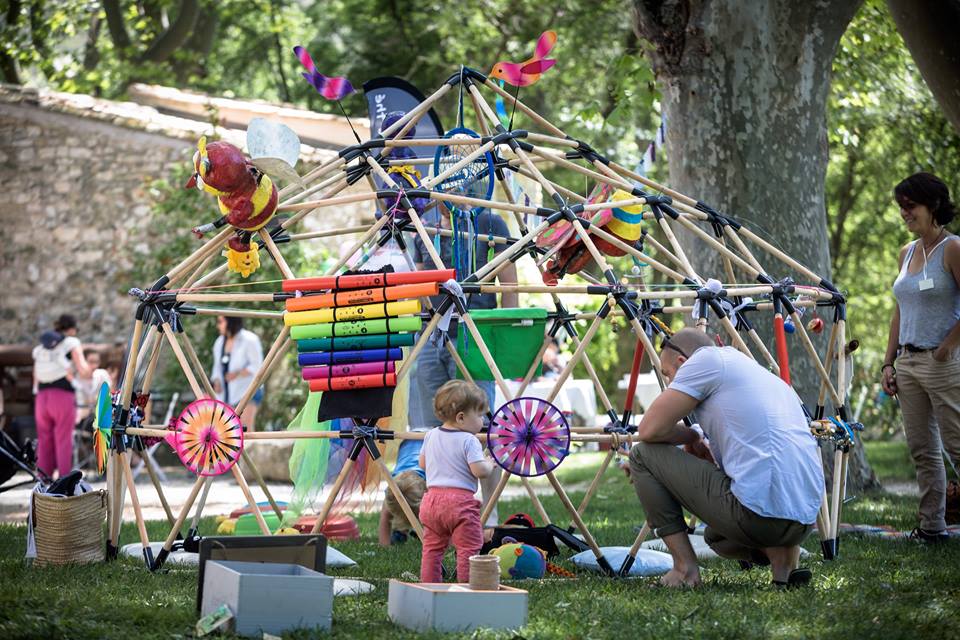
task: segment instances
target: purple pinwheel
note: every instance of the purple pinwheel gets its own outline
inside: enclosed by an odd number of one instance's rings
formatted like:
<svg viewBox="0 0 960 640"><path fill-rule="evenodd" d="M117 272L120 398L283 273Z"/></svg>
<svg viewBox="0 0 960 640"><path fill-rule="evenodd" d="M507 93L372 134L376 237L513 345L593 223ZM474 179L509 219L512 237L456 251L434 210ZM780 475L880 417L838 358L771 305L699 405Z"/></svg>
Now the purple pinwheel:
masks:
<svg viewBox="0 0 960 640"><path fill-rule="evenodd" d="M294 51L302 65L306 68L307 72L301 74L325 99L338 101L347 95L354 92L354 88L346 77L328 77L318 72L310 55L304 47L299 45L294 47Z"/></svg>
<svg viewBox="0 0 960 640"><path fill-rule="evenodd" d="M543 475L555 469L569 453L570 431L568 423L560 410L552 404L542 399L522 396L503 405L493 415L488 436L488 447L494 459L504 469L512 474L528 477Z"/></svg>

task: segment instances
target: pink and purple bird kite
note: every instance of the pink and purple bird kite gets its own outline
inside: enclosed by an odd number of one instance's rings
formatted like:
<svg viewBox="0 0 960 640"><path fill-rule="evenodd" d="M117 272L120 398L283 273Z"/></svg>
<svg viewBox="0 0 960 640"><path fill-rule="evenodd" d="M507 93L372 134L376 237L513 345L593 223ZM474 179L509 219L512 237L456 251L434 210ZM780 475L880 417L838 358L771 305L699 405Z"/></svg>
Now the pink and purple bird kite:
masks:
<svg viewBox="0 0 960 640"><path fill-rule="evenodd" d="M307 72L301 74L323 97L329 100L337 101L354 92L354 88L346 77L328 77L318 72L310 55L304 47L299 45L294 47L294 51L302 65L306 68Z"/></svg>
<svg viewBox="0 0 960 640"><path fill-rule="evenodd" d="M495 64L489 75L490 78L498 79L517 87L533 85L538 81L543 73L555 65L556 60L545 58L557 43L557 33L548 30L541 34L538 39L533 57L521 63L517 63L502 61Z"/></svg>

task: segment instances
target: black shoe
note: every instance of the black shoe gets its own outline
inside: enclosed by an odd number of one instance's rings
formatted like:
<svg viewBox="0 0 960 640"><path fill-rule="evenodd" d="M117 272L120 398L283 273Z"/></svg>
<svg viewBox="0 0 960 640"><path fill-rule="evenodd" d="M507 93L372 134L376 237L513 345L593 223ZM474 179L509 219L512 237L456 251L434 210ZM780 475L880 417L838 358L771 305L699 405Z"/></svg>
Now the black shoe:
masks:
<svg viewBox="0 0 960 640"><path fill-rule="evenodd" d="M798 568L791 571L787 581L772 581L773 586L778 589L792 589L808 585L812 579L812 573L810 569L806 568Z"/></svg>
<svg viewBox="0 0 960 640"><path fill-rule="evenodd" d="M939 544L947 542L949 539L949 535L944 531L934 532L925 530L918 527L913 530L910 534L910 539L919 541L928 544Z"/></svg>

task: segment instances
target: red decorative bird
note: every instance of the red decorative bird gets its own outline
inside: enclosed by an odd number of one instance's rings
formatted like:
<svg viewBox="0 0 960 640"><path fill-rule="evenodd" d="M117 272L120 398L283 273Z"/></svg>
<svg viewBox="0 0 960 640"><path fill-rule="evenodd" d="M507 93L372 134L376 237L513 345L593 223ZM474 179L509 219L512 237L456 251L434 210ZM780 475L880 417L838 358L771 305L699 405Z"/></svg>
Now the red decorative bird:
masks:
<svg viewBox="0 0 960 640"><path fill-rule="evenodd" d="M501 62L496 63L489 75L490 78L500 79L511 85L519 87L532 85L539 81L541 75L556 63L555 59L545 58L555 45L557 40L557 34L553 31L548 30L541 34L537 42L533 57L521 63Z"/></svg>

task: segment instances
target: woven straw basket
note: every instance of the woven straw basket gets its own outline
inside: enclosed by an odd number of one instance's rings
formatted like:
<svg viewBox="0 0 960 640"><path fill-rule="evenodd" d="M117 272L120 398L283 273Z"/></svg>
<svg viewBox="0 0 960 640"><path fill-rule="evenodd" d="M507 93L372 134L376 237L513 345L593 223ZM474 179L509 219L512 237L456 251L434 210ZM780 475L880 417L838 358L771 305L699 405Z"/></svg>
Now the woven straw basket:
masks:
<svg viewBox="0 0 960 640"><path fill-rule="evenodd" d="M102 526L107 514L107 491L99 490L72 497L54 497L38 493L34 495L34 531L37 553L36 564L85 563L103 561L105 556Z"/></svg>

